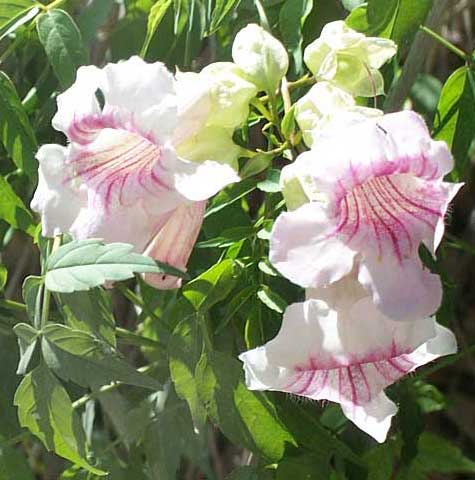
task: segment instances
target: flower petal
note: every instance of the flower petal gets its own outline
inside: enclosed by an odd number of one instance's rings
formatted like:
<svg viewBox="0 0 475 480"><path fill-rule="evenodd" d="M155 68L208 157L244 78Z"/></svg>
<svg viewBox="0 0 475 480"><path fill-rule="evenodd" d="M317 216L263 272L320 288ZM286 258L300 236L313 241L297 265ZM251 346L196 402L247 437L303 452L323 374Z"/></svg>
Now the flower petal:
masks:
<svg viewBox="0 0 475 480"><path fill-rule="evenodd" d="M173 171L175 189L188 200L195 201L201 201L206 200L218 192L227 185L240 181L240 178L232 167L228 165L209 160L199 163L182 159L178 159L175 163L175 167Z"/></svg>
<svg viewBox="0 0 475 480"><path fill-rule="evenodd" d="M91 116L98 115L101 110L95 95L98 88L100 88L104 80L104 75L103 71L94 66L83 66L78 69L75 83L68 89L57 97L57 104L58 110L52 120L53 128L66 134L68 133L72 125L77 121L87 116Z"/></svg>
<svg viewBox="0 0 475 480"><path fill-rule="evenodd" d="M359 268L358 279L365 288L372 294L373 300L379 309L387 316L394 319L421 318L432 315L439 307L442 299L442 288L440 278L436 275L423 268L421 261L417 258L410 258L399 261L392 257L387 255L382 258L367 255L362 261Z"/></svg>
<svg viewBox="0 0 475 480"><path fill-rule="evenodd" d="M355 252L333 235L334 225L322 207L315 202L303 205L294 211L281 214L274 225L270 242L270 261L283 275L295 283L305 287L319 286L337 281L352 270Z"/></svg>
<svg viewBox="0 0 475 480"><path fill-rule="evenodd" d="M51 144L40 147L36 156L39 162L39 182L31 203L32 210L41 214L43 236L50 237L67 232L75 220L82 208L86 207L87 201L86 192L73 187L67 179L67 169L66 160L68 153L68 149L59 145Z"/></svg>
<svg viewBox="0 0 475 480"><path fill-rule="evenodd" d="M410 322L395 322L382 315L367 297L358 302L353 309L335 310L322 300L310 300L289 306L285 312L281 329L276 337L265 345L241 354L240 359L245 363L248 388L284 391L314 399L325 399L353 407L366 405L378 396L386 387L417 367L409 355L423 344L435 336L435 321L429 318L414 320Z"/></svg>
<svg viewBox="0 0 475 480"><path fill-rule="evenodd" d="M175 267L186 272L186 266L199 233L203 221L206 204L206 202L195 202L190 205L178 207L171 215L168 220L155 236L151 242L143 253L159 261ZM182 279L168 275L148 274L144 274L143 278L148 283L158 289L163 289L180 288Z"/></svg>
<svg viewBox="0 0 475 480"><path fill-rule="evenodd" d="M364 431L381 444L386 440L387 434L391 425L391 419L397 412L397 406L382 392L370 402L362 406L358 406L342 405L342 410L345 416L355 424L360 429Z"/></svg>

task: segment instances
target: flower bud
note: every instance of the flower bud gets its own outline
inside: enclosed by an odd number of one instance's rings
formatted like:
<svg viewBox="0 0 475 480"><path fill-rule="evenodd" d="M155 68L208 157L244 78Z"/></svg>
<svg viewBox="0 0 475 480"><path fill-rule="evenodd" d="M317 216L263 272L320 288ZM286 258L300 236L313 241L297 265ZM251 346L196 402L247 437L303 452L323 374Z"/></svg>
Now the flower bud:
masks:
<svg viewBox="0 0 475 480"><path fill-rule="evenodd" d="M283 45L270 34L261 27L255 24L250 24L244 28L236 35L232 49L232 56L235 63L248 75L249 79L255 83L260 90L264 90L271 94L275 92L281 80L288 70L289 62L287 53Z"/></svg>
<svg viewBox="0 0 475 480"><path fill-rule="evenodd" d="M320 37L309 45L304 52L304 61L308 67L318 80L325 80L330 81L353 95L367 97L379 95L384 93L384 83L382 74L377 70L396 54L397 48L393 41L376 37L368 37L351 29L342 21L336 21L326 25L323 29Z"/></svg>
<svg viewBox="0 0 475 480"><path fill-rule="evenodd" d="M328 82L319 82L311 88L309 92L296 102L295 107L295 118L302 132L304 141L309 148L310 146L328 130L330 125L334 126L335 122L345 121L352 122L365 119L371 117L382 115L381 111L377 109L362 107L357 106L355 99L350 94L343 90Z"/></svg>

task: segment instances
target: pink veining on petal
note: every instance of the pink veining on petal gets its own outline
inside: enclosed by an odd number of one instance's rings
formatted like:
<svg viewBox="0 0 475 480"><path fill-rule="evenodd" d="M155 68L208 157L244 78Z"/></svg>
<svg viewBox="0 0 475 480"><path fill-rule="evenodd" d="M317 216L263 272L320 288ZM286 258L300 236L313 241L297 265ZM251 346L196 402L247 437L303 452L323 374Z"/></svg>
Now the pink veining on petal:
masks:
<svg viewBox="0 0 475 480"><path fill-rule="evenodd" d="M348 358L342 362L336 359L329 362L318 363L315 358L310 358L306 363L295 365L294 374L289 382L283 386L283 390L300 396L327 399L350 405L363 405L368 403L387 386L393 383L414 369L415 365L410 359L407 352L393 344L390 349L368 353L362 358L355 358L348 354Z"/></svg>
<svg viewBox="0 0 475 480"><path fill-rule="evenodd" d="M407 174L397 174L390 176L386 175L372 178L348 191L346 195L341 198L334 214L335 228L326 238L336 235L343 239L347 244L356 250L367 249L377 250L379 257L388 253L396 258L399 262L415 254L424 234L433 234L439 219L443 218L445 195L440 183L435 184L415 178Z"/></svg>
<svg viewBox="0 0 475 480"><path fill-rule="evenodd" d="M150 135L140 133L135 126L132 118L126 121L120 121L111 113L97 115L91 115L74 122L69 129L68 134L74 145L74 152L71 156L68 163L72 172L64 181L68 182L78 177L95 191L97 200L108 210L113 203L117 203L122 206L132 204L143 190L153 195L171 188L164 179L165 170L161 161L162 152L161 147L154 142Z"/></svg>

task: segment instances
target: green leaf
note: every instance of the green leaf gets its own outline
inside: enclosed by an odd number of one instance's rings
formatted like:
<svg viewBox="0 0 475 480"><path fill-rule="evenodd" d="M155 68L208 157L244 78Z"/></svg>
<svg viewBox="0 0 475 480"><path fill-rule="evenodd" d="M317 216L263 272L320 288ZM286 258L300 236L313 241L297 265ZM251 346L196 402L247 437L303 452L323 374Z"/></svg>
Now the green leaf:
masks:
<svg viewBox="0 0 475 480"><path fill-rule="evenodd" d="M313 6L313 0L286 0L280 11L279 18L279 28L282 36L282 40L293 57L296 72L302 71L302 46L303 40L302 29L308 16L312 10Z"/></svg>
<svg viewBox="0 0 475 480"><path fill-rule="evenodd" d="M147 31L145 39L143 45L141 49L141 56L144 57L148 50L151 41L155 33L167 11L172 4L172 0L158 0L152 7L149 14L148 18Z"/></svg>
<svg viewBox="0 0 475 480"><path fill-rule="evenodd" d="M292 106L289 111L286 112L284 117L282 121L281 128L284 138L288 139L292 138L291 137L294 133L296 124L295 119L295 105L292 105Z"/></svg>
<svg viewBox="0 0 475 480"><path fill-rule="evenodd" d="M27 115L13 84L5 73L0 72L0 109L3 113L0 116L0 123L1 141L5 148L17 167L36 182L38 164L35 155L38 145Z"/></svg>
<svg viewBox="0 0 475 480"><path fill-rule="evenodd" d="M83 45L80 32L74 21L69 14L62 10L54 9L46 12L39 17L37 25L38 36L44 48L50 63L62 87L65 89L72 85L76 76L76 72L78 67L87 63L87 55Z"/></svg>
<svg viewBox="0 0 475 480"><path fill-rule="evenodd" d="M257 293L258 298L263 303L270 309L282 314L286 310L287 304L284 299L274 292L267 286L263 285Z"/></svg>
<svg viewBox="0 0 475 480"><path fill-rule="evenodd" d="M349 26L370 36L377 36L389 38L395 41L398 46L399 55L403 55L410 45L421 24L423 24L434 0L419 0L415 2L412 0L369 0L367 5L362 5L352 10L346 21Z"/></svg>
<svg viewBox="0 0 475 480"><path fill-rule="evenodd" d="M299 455L301 456L287 458L278 464L275 480L288 480L289 478L293 478L309 480L327 480L330 478L331 470L329 464L330 458L329 456L307 455Z"/></svg>
<svg viewBox="0 0 475 480"><path fill-rule="evenodd" d="M193 280L185 285L182 291L183 295L193 306L196 311L204 312L209 309L218 302L226 298L229 293L234 287L236 280L234 265L234 261L227 259L215 265Z"/></svg>
<svg viewBox="0 0 475 480"><path fill-rule="evenodd" d="M197 387L195 376L195 369L201 354L203 343L196 316L192 316L189 320L185 319L180 322L174 330L169 342L169 360L170 372L177 394L188 403L194 423L199 426L203 425L206 419L206 412L198 396Z"/></svg>
<svg viewBox="0 0 475 480"><path fill-rule="evenodd" d="M31 10L37 6L38 2L31 0L5 0L0 3L0 35L3 35L11 26L17 22Z"/></svg>
<svg viewBox="0 0 475 480"><path fill-rule="evenodd" d="M268 193L275 193L281 191L280 182L280 171L276 169L271 169L267 171L266 179L262 181L257 184L257 188L262 191Z"/></svg>
<svg viewBox="0 0 475 480"><path fill-rule="evenodd" d="M196 248L224 248L228 247L241 240L251 238L255 233L255 229L252 227L235 227L230 229L224 230L219 237L213 238L208 240L202 241L196 244Z"/></svg>
<svg viewBox="0 0 475 480"><path fill-rule="evenodd" d="M80 292L57 294L56 299L58 304L65 319L65 323L73 329L80 330L91 334L105 341L114 347L116 346L115 325L115 320L112 311L112 304L109 296L102 288L96 288L86 292Z"/></svg>
<svg viewBox="0 0 475 480"><path fill-rule="evenodd" d="M199 396L206 407L209 415L222 431L232 442L245 447L272 462L277 462L283 457L285 449L289 446L296 445L294 438L277 416L274 406L262 393L248 390L244 383L242 364L233 358L223 353L217 352L209 352L201 357L196 370L196 376Z"/></svg>
<svg viewBox="0 0 475 480"><path fill-rule="evenodd" d="M151 472L150 478L165 480L173 480L180 478L177 474L181 458L184 457L190 460L192 464L198 465L205 478L215 478L210 471L208 458L209 454L206 445L207 440L205 435L198 433L194 430L190 415L186 404L181 401L175 401L172 405L167 402L167 406L150 425L146 432L144 444L146 459Z"/></svg>
<svg viewBox="0 0 475 480"><path fill-rule="evenodd" d="M133 277L135 273L146 273L169 274L179 277L186 278L186 274L174 268L156 261L149 257L132 252L133 246L128 244L118 243L104 244L99 240L92 239L88 240L74 241L62 246L48 258L46 266L46 275L45 280L47 288L52 291L67 293L75 291L84 291L103 284L107 281L116 281L125 280Z"/></svg>
<svg viewBox="0 0 475 480"><path fill-rule="evenodd" d="M72 381L84 387L96 387L114 382L120 382L148 389L156 390L160 389L160 383L150 376L141 373L119 357L115 350L106 343L99 340L87 333L59 324L50 324L43 328L42 352L47 365L58 375L66 381Z"/></svg>
<svg viewBox="0 0 475 480"><path fill-rule="evenodd" d="M18 408L18 416L21 425L27 428L42 441L46 448L97 475L102 475L106 473L89 465L86 459L86 439L79 418L72 407L71 401L66 391L45 365L41 365L26 375L19 386L15 395L14 403Z"/></svg>
<svg viewBox="0 0 475 480"><path fill-rule="evenodd" d="M210 206L205 213L205 218L206 218L216 213L242 198L251 192L256 188L256 179L251 178L232 185L228 187L215 196Z"/></svg>
<svg viewBox="0 0 475 480"><path fill-rule="evenodd" d="M463 179L468 165L468 151L475 134L475 101L474 88L471 84L469 75L473 75L467 67L461 67L452 74L443 87L434 123L434 135L437 140L444 140L451 149L456 161L455 169L453 174L454 180Z"/></svg>
<svg viewBox="0 0 475 480"><path fill-rule="evenodd" d="M17 375L23 375L27 372L38 342L38 338L41 333L29 325L24 323L18 323L13 329L18 339L20 354L20 359L17 370Z"/></svg>
<svg viewBox="0 0 475 480"><path fill-rule="evenodd" d="M445 439L433 434L425 432L421 435L418 445L418 454L411 468L412 475L408 478L418 478L417 473L422 473L426 475L430 473L475 473L475 462L464 456L460 449L452 445Z"/></svg>
<svg viewBox="0 0 475 480"><path fill-rule="evenodd" d="M22 287L22 294L26 307L28 318L33 325L38 326L40 322L39 320L41 312L42 291L42 287L44 283L44 279L42 277L34 276L28 276L24 281Z"/></svg>
<svg viewBox="0 0 475 480"><path fill-rule="evenodd" d="M443 85L442 84L439 79L429 74L419 74L414 84L411 89L410 96L416 111L425 115L428 121L432 123L440 98Z"/></svg>
<svg viewBox="0 0 475 480"><path fill-rule="evenodd" d="M424 24L426 18L433 4L433 0L419 0L415 2L412 0L399 0L399 4L391 34L391 39L395 41L398 46L399 54L400 56L406 52L411 45L415 35L419 29L420 25Z"/></svg>
<svg viewBox="0 0 475 480"><path fill-rule="evenodd" d="M366 1L364 0L342 0L342 3L345 9L349 11L352 11Z"/></svg>
<svg viewBox="0 0 475 480"><path fill-rule="evenodd" d="M208 32L208 36L217 31L225 19L231 12L239 6L241 0L216 0L215 6L212 13L211 22Z"/></svg>
<svg viewBox="0 0 475 480"><path fill-rule="evenodd" d="M258 174L267 169L271 165L272 161L272 155L267 154L263 153L259 153L248 159L247 161L239 173L240 177L244 179Z"/></svg>
<svg viewBox="0 0 475 480"><path fill-rule="evenodd" d="M4 177L0 176L0 219L4 220L13 227L24 231L31 236L34 236L35 230L35 226L33 223L33 219L30 213L26 208L22 201L16 194L10 185L5 179Z"/></svg>
<svg viewBox="0 0 475 480"><path fill-rule="evenodd" d="M367 464L368 468L368 475L367 480L386 480L392 477L394 465L394 458L390 443L388 442L373 448L366 453L363 457Z"/></svg>
<svg viewBox="0 0 475 480"><path fill-rule="evenodd" d="M6 267L4 265L0 264L0 291L3 290L7 282L8 276L8 271Z"/></svg>

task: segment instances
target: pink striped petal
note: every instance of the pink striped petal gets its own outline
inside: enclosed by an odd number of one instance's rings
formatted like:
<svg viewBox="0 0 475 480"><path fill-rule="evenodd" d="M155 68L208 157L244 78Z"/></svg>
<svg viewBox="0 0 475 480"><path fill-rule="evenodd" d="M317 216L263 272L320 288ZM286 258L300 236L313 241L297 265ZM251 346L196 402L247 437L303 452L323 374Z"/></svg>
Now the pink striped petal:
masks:
<svg viewBox="0 0 475 480"><path fill-rule="evenodd" d="M328 288L309 292L310 296L319 295L319 299L312 299L289 306L285 312L281 329L275 338L263 346L240 355L246 374L246 381L249 389L282 391L318 400L324 399L340 403L348 418L379 441L384 440L394 408L382 394L384 389L418 367L442 355L456 352L456 344L452 333L439 325L432 318L420 318L405 322L394 321L382 314L351 274Z"/></svg>
<svg viewBox="0 0 475 480"><path fill-rule="evenodd" d="M206 204L206 202L196 202L188 206L184 206L180 207L170 215L169 219L158 232L146 249L144 253L158 261L162 262L175 267L186 272L186 266L199 233L203 221ZM151 285L159 289L163 289L180 288L182 279L168 275L144 274L144 280Z"/></svg>
<svg viewBox="0 0 475 480"><path fill-rule="evenodd" d="M449 203L462 185L443 182L442 177L453 167L453 160L446 145L432 140L422 119L412 112L401 112L358 123L327 136L316 144L314 149L299 156L292 170L306 172L301 182L308 191L317 192L312 198L314 207L281 215L277 221L271 237L270 259L281 273L297 284L306 287L319 287L338 280L352 268L343 271L342 266L351 256L360 266L360 278L385 314L397 318L430 316L438 307L440 299L440 286L435 277L423 271L417 252L422 242L434 253L444 233L444 219ZM409 272L413 275L412 280L405 280ZM321 252L327 252L318 262ZM410 288L420 282L419 288Z"/></svg>

